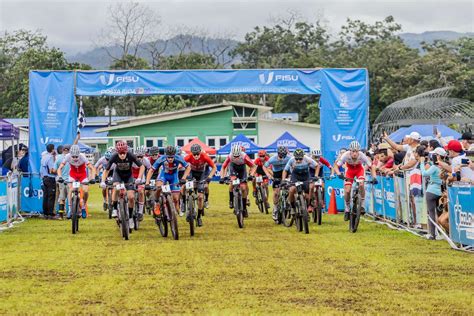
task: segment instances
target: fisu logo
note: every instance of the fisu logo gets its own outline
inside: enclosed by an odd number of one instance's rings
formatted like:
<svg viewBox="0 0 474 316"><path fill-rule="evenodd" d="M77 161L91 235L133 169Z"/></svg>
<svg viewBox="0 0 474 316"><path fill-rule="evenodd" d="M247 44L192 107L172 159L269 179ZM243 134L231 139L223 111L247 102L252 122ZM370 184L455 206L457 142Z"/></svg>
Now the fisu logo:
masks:
<svg viewBox="0 0 474 316"><path fill-rule="evenodd" d="M106 76L107 75L100 75L100 77L99 77L102 84L108 86L112 84L114 80L115 75L114 74L110 74L107 81Z"/></svg>

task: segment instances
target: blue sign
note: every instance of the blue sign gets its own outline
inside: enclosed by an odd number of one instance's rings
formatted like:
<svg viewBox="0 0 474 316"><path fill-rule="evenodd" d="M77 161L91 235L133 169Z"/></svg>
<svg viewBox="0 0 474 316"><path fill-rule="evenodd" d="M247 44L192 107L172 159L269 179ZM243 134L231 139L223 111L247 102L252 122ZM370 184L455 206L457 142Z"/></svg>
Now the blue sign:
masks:
<svg viewBox="0 0 474 316"><path fill-rule="evenodd" d="M41 179L37 176L32 176L28 177L23 177L21 181L21 212L35 212L42 213L43 211L42 207L43 199L43 192L41 184Z"/></svg>
<svg viewBox="0 0 474 316"><path fill-rule="evenodd" d="M330 204L330 200L332 192L333 191L335 192L336 202L336 206L338 211L344 211L345 206L344 197L344 183L342 179L338 178L333 178L335 179L329 179L325 181L325 190L326 212L328 209Z"/></svg>
<svg viewBox="0 0 474 316"><path fill-rule="evenodd" d="M302 149L307 152L311 149L307 146L298 141L295 137L288 132L285 132L274 142L266 147L267 152L272 153L278 152L277 151L278 147L281 146L287 147L289 151L293 152L294 150L298 148Z"/></svg>
<svg viewBox="0 0 474 316"><path fill-rule="evenodd" d="M380 176L377 176L378 183L375 185L373 185L374 191L374 213L380 216L384 216L384 212L383 205L384 205L383 194L382 180Z"/></svg>
<svg viewBox="0 0 474 316"><path fill-rule="evenodd" d="M321 145L324 157L329 160L332 164L337 156L338 152L341 148L348 148L351 141L358 140L363 149L367 147L368 133L369 94L368 73L366 69L331 69L322 72L321 85L320 111Z"/></svg>
<svg viewBox="0 0 474 316"><path fill-rule="evenodd" d="M6 179L0 181L0 222L2 222L7 221L8 213L7 191L7 184Z"/></svg>
<svg viewBox="0 0 474 316"><path fill-rule="evenodd" d="M260 69L247 70L193 70L135 71L78 71L76 79L77 85L77 95L92 96L154 95L158 94L173 95L230 94L295 94L312 95L321 93L321 70L317 69L311 70L285 69L266 70Z"/></svg>
<svg viewBox="0 0 474 316"><path fill-rule="evenodd" d="M378 177L379 182L380 180L382 181L383 191L383 199L385 215L388 218L392 220L396 220L397 218L396 205L395 192L394 181L392 177Z"/></svg>
<svg viewBox="0 0 474 316"><path fill-rule="evenodd" d="M217 154L221 155L230 153L232 147L236 145L240 146L244 148L246 153L249 154L256 153L262 148L257 145L252 141L242 134L238 134L233 140L217 151Z"/></svg>
<svg viewBox="0 0 474 316"><path fill-rule="evenodd" d="M449 216L450 236L452 240L461 244L466 245L474 246L474 187L470 186L452 186L448 187L449 205Z"/></svg>
<svg viewBox="0 0 474 316"><path fill-rule="evenodd" d="M55 145L72 144L75 134L76 129L77 109L75 105L74 88L74 73L66 71L62 72L51 72L31 71L29 75L29 132L30 172L39 174L40 168L41 153L46 150L46 145L51 143Z"/></svg>

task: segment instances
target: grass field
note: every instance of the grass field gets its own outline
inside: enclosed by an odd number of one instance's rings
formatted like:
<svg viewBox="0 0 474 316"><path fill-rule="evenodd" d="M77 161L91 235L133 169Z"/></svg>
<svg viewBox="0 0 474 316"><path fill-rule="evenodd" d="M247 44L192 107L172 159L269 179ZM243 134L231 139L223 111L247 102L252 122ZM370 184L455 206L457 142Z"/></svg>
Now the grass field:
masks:
<svg viewBox="0 0 474 316"><path fill-rule="evenodd" d="M70 221L50 221L31 219L11 230L0 234L0 314L107 314L111 313L170 314L194 313L205 314L339 314L354 313L385 314L474 314L474 259L472 255L451 250L446 242L424 240L408 233L390 230L383 226L362 221L357 234L350 234L340 215L324 215L322 227L311 224L309 235L298 233L294 227L290 229L275 225L269 215L258 214L254 203L244 229L238 229L235 218L227 207L228 196L225 187L213 184L210 209L206 211L203 227L191 239L184 218L180 219L180 241L161 237L151 218L146 216L141 231L132 233L130 241L122 240L116 225L100 210L102 202L97 187L92 190L91 217L81 221L79 235L70 234Z"/></svg>

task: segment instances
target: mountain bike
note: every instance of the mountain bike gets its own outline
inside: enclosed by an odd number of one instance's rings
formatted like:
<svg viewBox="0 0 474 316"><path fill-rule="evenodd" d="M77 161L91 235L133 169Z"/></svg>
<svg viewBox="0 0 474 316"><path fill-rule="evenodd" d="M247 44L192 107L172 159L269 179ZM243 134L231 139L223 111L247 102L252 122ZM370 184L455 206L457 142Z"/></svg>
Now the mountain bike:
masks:
<svg viewBox="0 0 474 316"><path fill-rule="evenodd" d="M131 232L129 225L129 218L128 203L127 190L125 185L123 182L116 185L115 188L118 192L119 196L118 199L118 212L117 223L120 228L121 234L123 239L129 240L129 235Z"/></svg>
<svg viewBox="0 0 474 316"><path fill-rule="evenodd" d="M81 183L77 181L73 181L72 184L72 188L71 207L71 211L70 217L71 215L72 234L76 234L79 230L79 221L81 209L80 208L80 201L79 190L81 186Z"/></svg>
<svg viewBox="0 0 474 316"><path fill-rule="evenodd" d="M197 227L198 192L205 192L203 187L207 180L196 181L198 180L189 180L184 184L185 188L185 206L184 206L186 213L186 220L189 224L190 228L190 235L194 237L195 230L196 225Z"/></svg>
<svg viewBox="0 0 474 316"><path fill-rule="evenodd" d="M312 179L312 180L314 184L313 193L313 197L311 201L313 208L312 218L314 223L321 225L322 217L322 211L324 208L324 187L323 178L317 177L316 177Z"/></svg>
<svg viewBox="0 0 474 316"><path fill-rule="evenodd" d="M300 232L303 231L307 234L309 234L309 217L305 195L304 188L304 182L300 181L290 182L289 183L290 186L296 186L295 199L295 210L294 214L291 214L291 210L289 216L290 216L288 225L284 226L290 227L295 221L296 225L296 229Z"/></svg>
<svg viewBox="0 0 474 316"><path fill-rule="evenodd" d="M344 176L344 180L347 181L354 180L351 187L351 204L349 216L349 231L353 233L357 231L360 220L361 212L361 195L360 184L365 182L366 183L373 183L373 181L366 181L362 178L363 179L356 178L352 179L345 177Z"/></svg>
<svg viewBox="0 0 474 316"><path fill-rule="evenodd" d="M175 240L179 240L178 222L177 218L178 216L175 205L173 200L171 188L169 184L163 184L161 187L161 193L160 197L156 203L159 203L160 214L155 216L155 222L159 229L162 236L167 238L168 234L168 222L170 223L170 227L172 235ZM155 188L149 187L153 190Z"/></svg>
<svg viewBox="0 0 474 316"><path fill-rule="evenodd" d="M282 182L279 184L280 192L279 190L278 205L278 221L277 219L278 224L282 224L287 227L289 227L293 224L294 218L291 214L291 207L289 202L288 201L289 192L288 190L289 184L286 182Z"/></svg>
<svg viewBox="0 0 474 316"><path fill-rule="evenodd" d="M256 188L256 202L257 206L261 213L265 213L267 214L269 213L268 209L267 192L264 184L264 180L263 176L257 176L256 178L255 176Z"/></svg>
<svg viewBox="0 0 474 316"><path fill-rule="evenodd" d="M232 183L232 189L234 198L233 199L234 213L236 217L239 228L243 228L244 226L244 208L242 196L241 183L239 178L234 175L232 175L232 176L224 178L222 182L220 183L228 185Z"/></svg>
<svg viewBox="0 0 474 316"><path fill-rule="evenodd" d="M108 216L110 220L112 218L113 208L113 204L112 197L114 188L113 183L113 178L111 177L106 178L107 202Z"/></svg>

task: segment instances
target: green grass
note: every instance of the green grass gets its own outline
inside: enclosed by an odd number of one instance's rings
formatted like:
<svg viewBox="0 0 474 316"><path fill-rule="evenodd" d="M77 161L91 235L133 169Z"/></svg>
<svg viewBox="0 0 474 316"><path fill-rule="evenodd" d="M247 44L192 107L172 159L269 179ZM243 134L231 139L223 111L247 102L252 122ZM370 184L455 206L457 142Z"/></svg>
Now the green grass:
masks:
<svg viewBox="0 0 474 316"><path fill-rule="evenodd" d="M93 188L90 204L92 217L80 222L80 233L72 236L69 221L50 221L31 219L11 230L0 234L0 314L70 314L75 313L96 314L111 313L170 314L194 313L207 314L335 314L358 313L381 314L474 314L474 259L472 255L451 250L446 242L424 240L408 233L391 230L381 225L362 221L357 234L350 234L340 215L324 215L322 227L311 224L309 235L298 233L294 227L289 229L275 225L269 216L258 213L253 203L245 229L238 229L235 218L227 207L228 194L225 187L212 184L211 205L204 218L204 226L191 238L184 219L180 219L180 241L161 237L151 218L147 215L140 231L132 233L130 241L122 241L117 226L101 210L101 199L97 188Z"/></svg>

